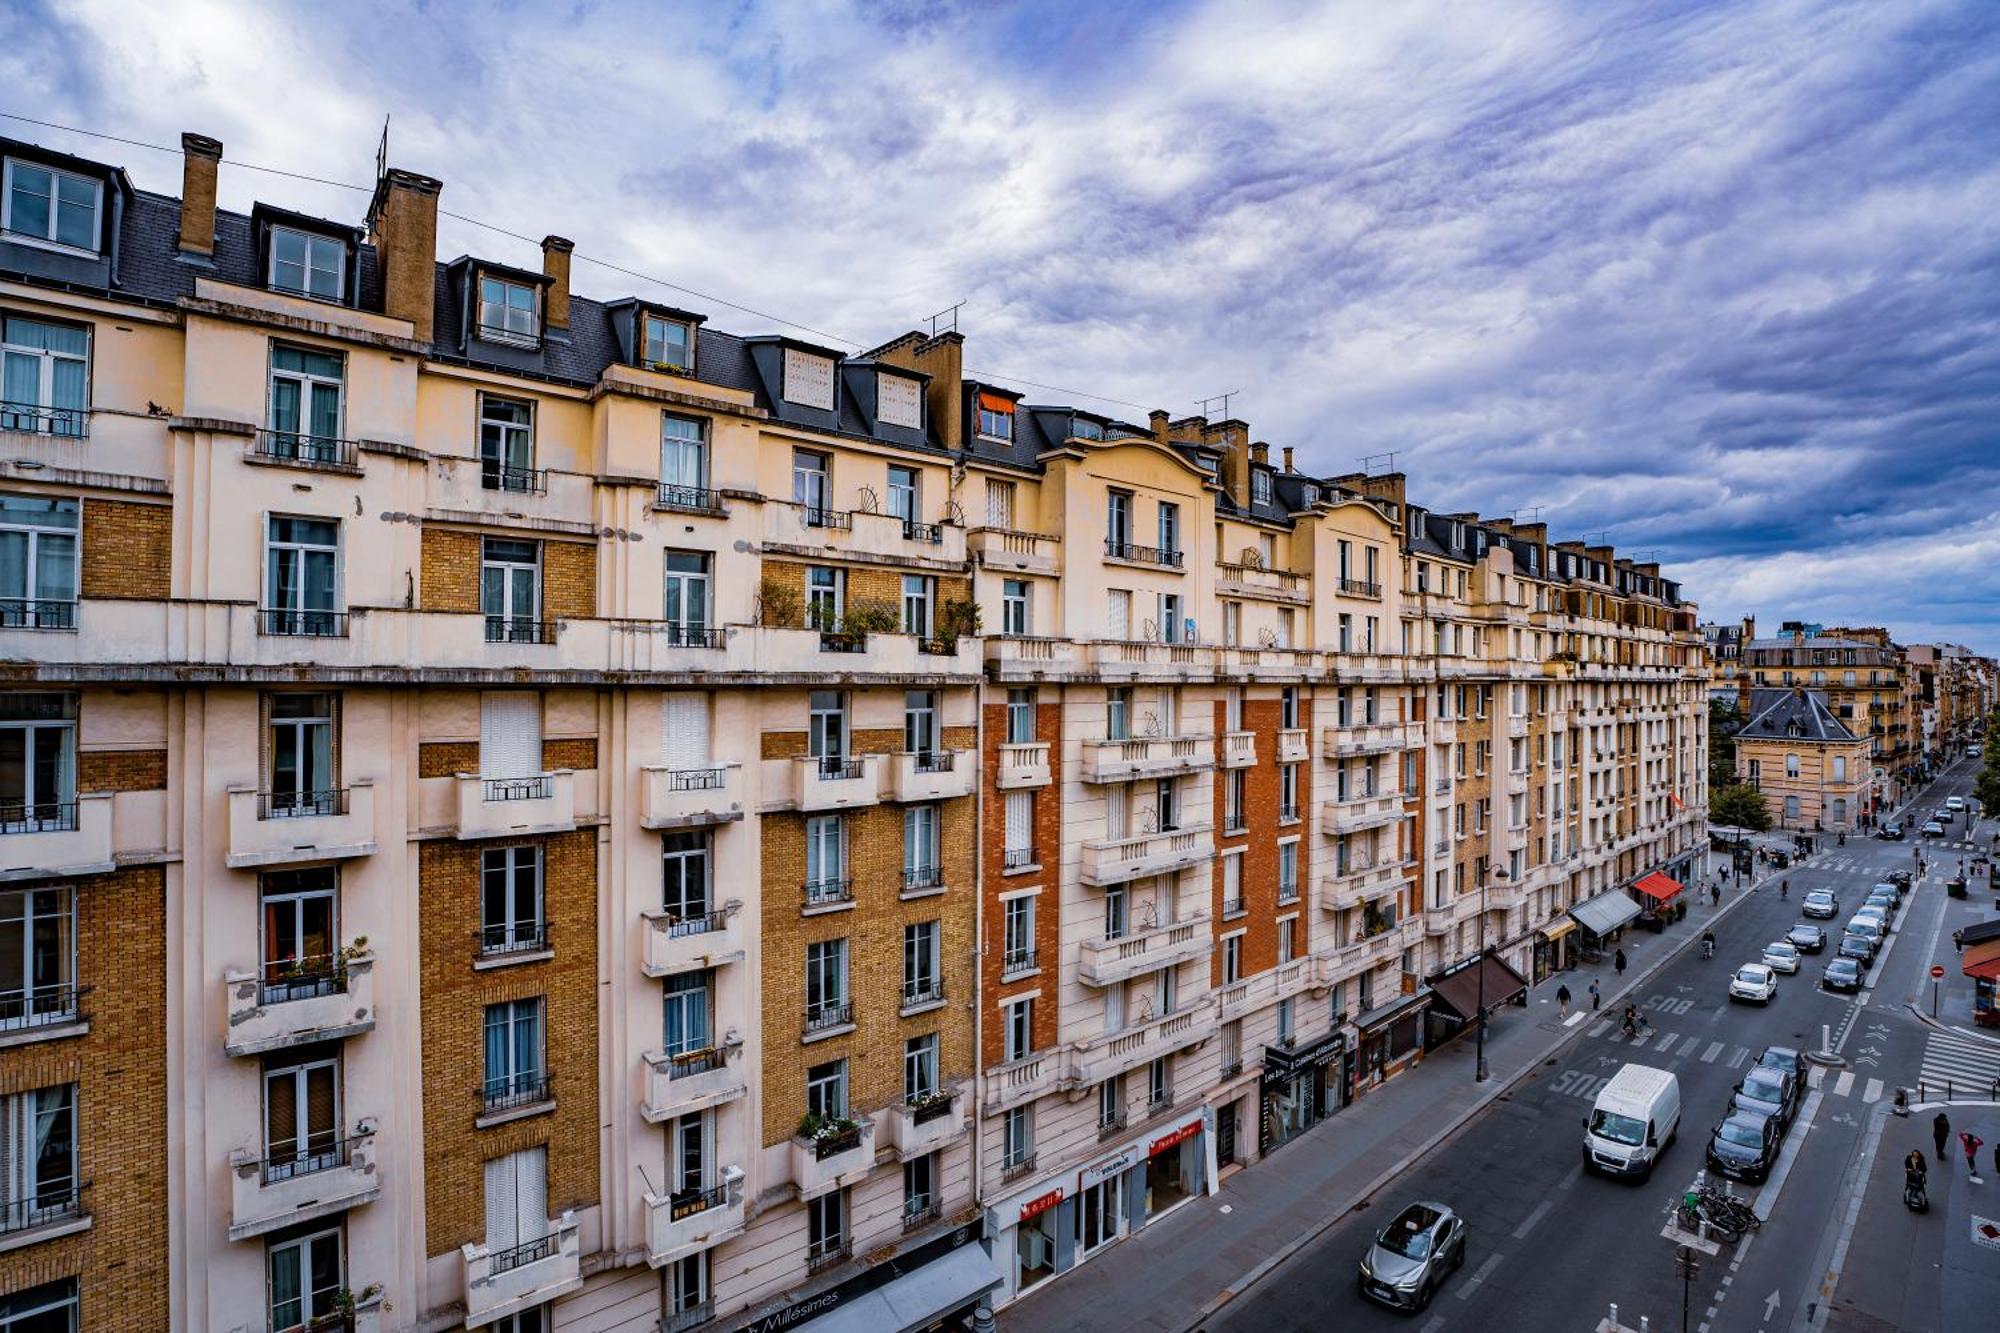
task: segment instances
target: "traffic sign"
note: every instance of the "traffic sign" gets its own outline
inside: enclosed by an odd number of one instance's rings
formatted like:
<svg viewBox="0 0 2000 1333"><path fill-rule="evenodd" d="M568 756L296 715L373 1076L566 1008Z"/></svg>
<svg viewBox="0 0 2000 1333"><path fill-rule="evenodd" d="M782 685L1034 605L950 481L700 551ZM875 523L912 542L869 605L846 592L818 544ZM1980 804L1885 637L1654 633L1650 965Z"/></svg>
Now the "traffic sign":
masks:
<svg viewBox="0 0 2000 1333"><path fill-rule="evenodd" d="M1934 964L1930 969L1930 975L1933 980L1938 980L1943 978L1946 970L1942 965Z"/></svg>

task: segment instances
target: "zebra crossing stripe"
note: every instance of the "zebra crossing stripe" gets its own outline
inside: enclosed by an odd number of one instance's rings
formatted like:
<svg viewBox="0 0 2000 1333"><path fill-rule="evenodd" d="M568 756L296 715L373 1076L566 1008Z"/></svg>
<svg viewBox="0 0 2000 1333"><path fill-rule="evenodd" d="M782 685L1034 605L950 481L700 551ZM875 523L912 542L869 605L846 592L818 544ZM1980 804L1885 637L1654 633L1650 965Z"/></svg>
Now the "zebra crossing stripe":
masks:
<svg viewBox="0 0 2000 1333"><path fill-rule="evenodd" d="M1839 1096L1848 1096L1854 1081L1854 1073L1850 1070L1843 1070L1836 1079L1832 1095Z"/></svg>
<svg viewBox="0 0 2000 1333"><path fill-rule="evenodd" d="M1750 1054L1747 1048L1736 1047L1728 1063L1731 1069L1741 1068L1748 1059Z"/></svg>
<svg viewBox="0 0 2000 1333"><path fill-rule="evenodd" d="M1879 1100L1884 1090L1884 1084L1880 1078L1870 1078L1865 1085L1862 1097L1863 1104L1873 1104Z"/></svg>
<svg viewBox="0 0 2000 1333"><path fill-rule="evenodd" d="M1702 1063L1713 1063L1716 1057L1724 1049L1724 1042L1716 1041L1710 1044L1700 1058Z"/></svg>
<svg viewBox="0 0 2000 1333"><path fill-rule="evenodd" d="M1588 1035L1590 1039L1600 1039L1610 1032L1612 1025L1608 1019L1599 1023L1592 1028Z"/></svg>

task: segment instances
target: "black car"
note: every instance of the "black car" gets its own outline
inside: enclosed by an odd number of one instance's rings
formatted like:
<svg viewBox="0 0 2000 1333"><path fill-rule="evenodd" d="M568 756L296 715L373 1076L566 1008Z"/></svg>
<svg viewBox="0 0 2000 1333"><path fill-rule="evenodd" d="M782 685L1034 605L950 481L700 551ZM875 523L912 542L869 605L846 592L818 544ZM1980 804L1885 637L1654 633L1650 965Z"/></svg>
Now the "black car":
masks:
<svg viewBox="0 0 2000 1333"><path fill-rule="evenodd" d="M1905 833L1901 824L1884 824L1878 831L1877 837L1884 840L1903 840Z"/></svg>
<svg viewBox="0 0 2000 1333"><path fill-rule="evenodd" d="M1803 922L1789 929L1785 939L1802 953L1815 954L1822 952L1826 943L1826 934L1822 928Z"/></svg>
<svg viewBox="0 0 2000 1333"><path fill-rule="evenodd" d="M1886 880L1896 885L1901 890L1907 893L1913 882L1912 872L1905 870L1897 870L1889 873Z"/></svg>
<svg viewBox="0 0 2000 1333"><path fill-rule="evenodd" d="M1862 988L1867 961L1865 947L1856 946L1853 952L1844 941L1838 957L1829 962L1823 972L1822 985L1825 989L1854 992Z"/></svg>
<svg viewBox="0 0 2000 1333"><path fill-rule="evenodd" d="M1758 1059L1758 1067L1780 1070L1789 1074L1802 1086L1806 1082L1807 1066L1801 1053L1793 1048L1773 1045L1765 1048Z"/></svg>
<svg viewBox="0 0 2000 1333"><path fill-rule="evenodd" d="M1712 1132L1706 1156L1708 1166L1718 1174L1751 1183L1760 1183L1767 1179L1779 1151L1781 1135L1774 1117L1746 1111L1732 1111Z"/></svg>
<svg viewBox="0 0 2000 1333"><path fill-rule="evenodd" d="M1777 1121L1780 1132L1788 1128L1797 1109L1801 1091L1801 1082L1782 1070L1759 1066L1748 1070L1736 1086L1731 1105L1732 1113L1740 1111L1769 1115Z"/></svg>

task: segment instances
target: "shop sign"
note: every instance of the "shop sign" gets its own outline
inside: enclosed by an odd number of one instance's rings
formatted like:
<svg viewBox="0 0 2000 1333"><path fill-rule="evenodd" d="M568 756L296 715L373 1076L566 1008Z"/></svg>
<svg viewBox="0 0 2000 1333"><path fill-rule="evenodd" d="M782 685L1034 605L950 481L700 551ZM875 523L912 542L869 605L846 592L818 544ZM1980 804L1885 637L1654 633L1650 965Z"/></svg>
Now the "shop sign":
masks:
<svg viewBox="0 0 2000 1333"><path fill-rule="evenodd" d="M1026 1222L1058 1204L1064 1198L1064 1191L1060 1186L1043 1195L1021 1204L1019 1211L1019 1222Z"/></svg>
<svg viewBox="0 0 2000 1333"><path fill-rule="evenodd" d="M1202 1129L1202 1121L1193 1121L1153 1141L1148 1156L1157 1156L1195 1137Z"/></svg>
<svg viewBox="0 0 2000 1333"><path fill-rule="evenodd" d="M1121 1174L1139 1162L1138 1145L1132 1144L1110 1157L1103 1159L1079 1171L1079 1189L1087 1189L1100 1182Z"/></svg>
<svg viewBox="0 0 2000 1333"><path fill-rule="evenodd" d="M741 1333L782 1333L818 1317L947 1255L967 1244L979 1242L983 1237L982 1227L976 1223L958 1228L866 1269L832 1288L770 1310L744 1325Z"/></svg>

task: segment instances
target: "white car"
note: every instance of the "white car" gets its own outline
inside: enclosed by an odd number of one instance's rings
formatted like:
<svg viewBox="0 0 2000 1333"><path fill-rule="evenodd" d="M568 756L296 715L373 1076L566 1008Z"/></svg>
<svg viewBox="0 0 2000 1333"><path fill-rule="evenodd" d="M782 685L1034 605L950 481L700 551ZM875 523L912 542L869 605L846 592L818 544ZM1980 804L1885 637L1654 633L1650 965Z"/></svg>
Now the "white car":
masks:
<svg viewBox="0 0 2000 1333"><path fill-rule="evenodd" d="M1943 824L1934 819L1924 823L1921 831L1924 836L1931 837L1944 837L1946 832Z"/></svg>
<svg viewBox="0 0 2000 1333"><path fill-rule="evenodd" d="M1965 802L1963 798L1958 796L1951 796L1945 802L1946 808L1954 812L1961 811L1965 806Z"/></svg>
<svg viewBox="0 0 2000 1333"><path fill-rule="evenodd" d="M1772 968L1761 963L1742 965L1732 977L1728 989L1729 1000L1768 1004L1775 996L1777 988L1776 975Z"/></svg>
<svg viewBox="0 0 2000 1333"><path fill-rule="evenodd" d="M1761 964L1775 971L1790 974L1796 973L1800 966L1800 951L1788 942L1778 941L1766 945L1762 952Z"/></svg>

